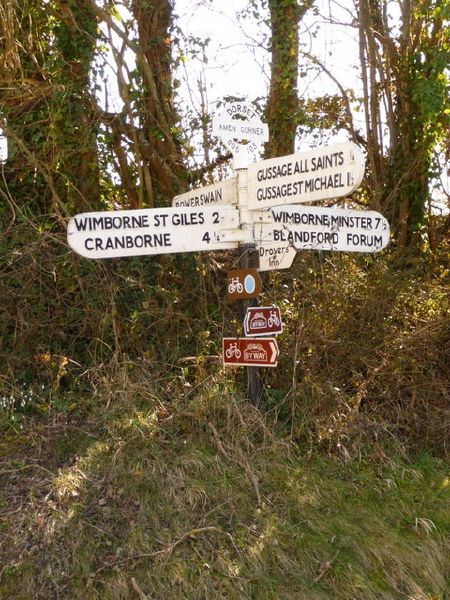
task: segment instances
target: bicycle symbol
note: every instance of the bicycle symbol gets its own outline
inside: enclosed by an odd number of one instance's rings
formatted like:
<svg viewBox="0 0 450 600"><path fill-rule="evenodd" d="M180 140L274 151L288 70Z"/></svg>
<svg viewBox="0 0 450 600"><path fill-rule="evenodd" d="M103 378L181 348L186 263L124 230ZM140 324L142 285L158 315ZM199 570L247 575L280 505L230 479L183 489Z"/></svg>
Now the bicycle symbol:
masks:
<svg viewBox="0 0 450 600"><path fill-rule="evenodd" d="M268 319L268 327L274 327L274 326L278 327L280 324L280 320L277 315L276 311L270 311L270 315Z"/></svg>
<svg viewBox="0 0 450 600"><path fill-rule="evenodd" d="M235 342L231 344L230 345L225 352L226 358L231 359L234 355L237 360L241 357L241 352L237 346L237 342Z"/></svg>
<svg viewBox="0 0 450 600"><path fill-rule="evenodd" d="M244 289L242 283L239 281L239 277L233 277L229 285L228 286L228 292L229 294L238 293L242 293Z"/></svg>

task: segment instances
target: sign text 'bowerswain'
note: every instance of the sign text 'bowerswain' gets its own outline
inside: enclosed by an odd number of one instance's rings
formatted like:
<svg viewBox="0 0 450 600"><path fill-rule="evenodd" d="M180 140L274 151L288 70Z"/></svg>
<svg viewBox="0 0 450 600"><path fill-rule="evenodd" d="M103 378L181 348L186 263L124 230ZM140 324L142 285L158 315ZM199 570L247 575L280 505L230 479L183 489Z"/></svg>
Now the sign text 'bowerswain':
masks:
<svg viewBox="0 0 450 600"><path fill-rule="evenodd" d="M75 252L87 258L107 258L146 255L166 254L171 253L234 248L238 246L239 236L235 234L240 222L237 208L224 206L197 208L160 208L86 213L77 215L70 219L67 232L68 243Z"/></svg>
<svg viewBox="0 0 450 600"><path fill-rule="evenodd" d="M236 204L238 200L237 195L237 186L236 177L197 189L175 196L172 202L172 206L177 207L199 207L211 205L224 204Z"/></svg>

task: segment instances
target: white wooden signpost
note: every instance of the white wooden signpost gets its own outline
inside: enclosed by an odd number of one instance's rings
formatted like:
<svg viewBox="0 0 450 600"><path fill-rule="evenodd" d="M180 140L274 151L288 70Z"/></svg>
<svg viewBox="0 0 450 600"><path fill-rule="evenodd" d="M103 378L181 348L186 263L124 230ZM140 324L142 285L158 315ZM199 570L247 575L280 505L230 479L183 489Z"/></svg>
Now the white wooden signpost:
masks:
<svg viewBox="0 0 450 600"><path fill-rule="evenodd" d="M255 224L255 237L258 247L262 249L268 243L272 248L274 243L280 243L280 248L293 247L297 250L316 250L356 252L376 252L386 247L389 241L389 225L386 219L379 213L372 211L349 210L339 208L313 207L301 205L287 205L260 212L260 223Z"/></svg>
<svg viewBox="0 0 450 600"><path fill-rule="evenodd" d="M239 229L239 214L236 208L224 206L198 208L162 208L84 213L70 219L67 232L68 242L73 250L84 257L92 259L165 254L173 253L236 248L246 237Z"/></svg>
<svg viewBox="0 0 450 600"><path fill-rule="evenodd" d="M311 202L344 197L352 193L361 183L364 172L364 157L360 149L352 142L330 146L249 164L255 159L258 146L268 140L268 129L248 102L234 102L225 105L220 113L213 117L212 130L233 153L236 176L226 180L181 194L174 198L172 207L162 208L84 213L71 218L68 224L68 243L75 252L87 258L97 259L182 252L221 250L236 248L243 244L257 250L260 271L289 268L298 250L362 252L376 252L386 247L389 241L389 226L387 220L377 212L310 206ZM278 357L278 348L275 338L259 338L255 341L251 338L223 338L224 365L246 365L252 370L259 366L275 367ZM248 336L281 331L281 315L269 307L250 309L245 319L245 330ZM280 320L280 330L268 320Z"/></svg>

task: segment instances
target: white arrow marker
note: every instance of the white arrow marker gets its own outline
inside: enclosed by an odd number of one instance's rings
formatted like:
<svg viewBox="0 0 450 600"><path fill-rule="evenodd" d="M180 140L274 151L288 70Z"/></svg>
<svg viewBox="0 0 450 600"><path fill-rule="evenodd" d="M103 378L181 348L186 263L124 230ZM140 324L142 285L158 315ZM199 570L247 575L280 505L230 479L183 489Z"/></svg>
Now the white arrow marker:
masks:
<svg viewBox="0 0 450 600"><path fill-rule="evenodd" d="M270 342L270 347L272 351L272 352L269 363L273 363L277 362L277 358L279 354L279 351L277 343L274 339L273 341Z"/></svg>

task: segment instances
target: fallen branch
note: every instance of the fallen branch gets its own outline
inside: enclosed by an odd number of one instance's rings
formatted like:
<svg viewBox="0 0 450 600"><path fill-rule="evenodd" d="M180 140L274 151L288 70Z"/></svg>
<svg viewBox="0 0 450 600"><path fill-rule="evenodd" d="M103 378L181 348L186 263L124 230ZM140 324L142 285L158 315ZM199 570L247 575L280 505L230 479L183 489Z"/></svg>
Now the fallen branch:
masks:
<svg viewBox="0 0 450 600"><path fill-rule="evenodd" d="M195 528L186 532L177 540L168 546L158 551L147 553L138 554L118 559L105 564L94 572L96 575L105 570L132 560L139 560L145 558L154 558L162 555L166 555L166 560L168 560L177 546L187 539L199 534L209 531L215 531L224 535L230 538L233 543L231 534L223 531L215 526L205 526L207 527Z"/></svg>

